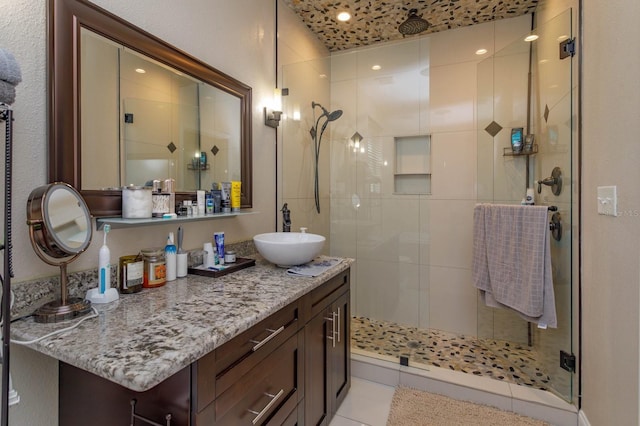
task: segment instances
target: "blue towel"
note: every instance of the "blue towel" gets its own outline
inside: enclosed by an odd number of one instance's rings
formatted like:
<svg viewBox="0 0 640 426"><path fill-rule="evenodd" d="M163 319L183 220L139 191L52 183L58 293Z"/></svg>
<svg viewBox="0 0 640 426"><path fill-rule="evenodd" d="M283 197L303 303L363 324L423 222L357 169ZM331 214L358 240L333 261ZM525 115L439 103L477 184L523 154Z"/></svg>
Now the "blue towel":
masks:
<svg viewBox="0 0 640 426"><path fill-rule="evenodd" d="M21 71L19 66L16 61L14 56L9 52L1 48L0 49L0 80L8 83L11 85L15 86L22 81Z"/></svg>
<svg viewBox="0 0 640 426"><path fill-rule="evenodd" d="M15 100L15 86L22 81L21 70L14 57L11 53L1 48L0 49L0 103L11 105Z"/></svg>

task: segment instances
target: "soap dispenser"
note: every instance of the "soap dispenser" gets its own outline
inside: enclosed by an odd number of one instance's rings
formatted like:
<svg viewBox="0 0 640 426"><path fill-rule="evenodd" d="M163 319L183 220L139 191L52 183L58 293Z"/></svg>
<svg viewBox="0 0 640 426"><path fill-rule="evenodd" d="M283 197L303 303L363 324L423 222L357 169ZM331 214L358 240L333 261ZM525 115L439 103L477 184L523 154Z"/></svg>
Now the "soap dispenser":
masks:
<svg viewBox="0 0 640 426"><path fill-rule="evenodd" d="M109 303L119 299L119 294L116 288L111 287L110 277L111 279L110 251L107 245L107 235L110 230L110 224L105 224L103 230L104 234L103 239L103 244L99 251L98 280L99 284L98 287L88 290L85 298L95 304L100 304Z"/></svg>
<svg viewBox="0 0 640 426"><path fill-rule="evenodd" d="M172 281L176 280L177 276L177 249L174 243L174 233L170 231L165 248L166 274L166 281Z"/></svg>

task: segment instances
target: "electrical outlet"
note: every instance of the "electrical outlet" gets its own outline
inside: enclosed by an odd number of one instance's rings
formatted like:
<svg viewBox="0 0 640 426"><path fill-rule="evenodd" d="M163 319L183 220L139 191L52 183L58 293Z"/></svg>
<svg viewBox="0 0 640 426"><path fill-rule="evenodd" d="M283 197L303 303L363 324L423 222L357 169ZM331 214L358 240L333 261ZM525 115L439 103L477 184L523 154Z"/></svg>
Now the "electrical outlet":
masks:
<svg viewBox="0 0 640 426"><path fill-rule="evenodd" d="M602 186L597 188L598 214L612 216L617 216L617 186Z"/></svg>

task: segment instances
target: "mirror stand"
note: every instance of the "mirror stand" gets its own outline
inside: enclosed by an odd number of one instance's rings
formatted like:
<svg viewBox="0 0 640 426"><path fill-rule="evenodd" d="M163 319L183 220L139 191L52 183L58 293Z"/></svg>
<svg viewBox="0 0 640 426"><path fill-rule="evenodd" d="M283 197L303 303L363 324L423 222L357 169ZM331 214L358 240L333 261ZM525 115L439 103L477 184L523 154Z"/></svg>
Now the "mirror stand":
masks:
<svg viewBox="0 0 640 426"><path fill-rule="evenodd" d="M60 282L61 294L60 299L48 303L37 309L34 313L34 318L36 322L43 323L54 323L70 319L84 315L91 311L91 302L80 298L68 298L68 287L67 264L79 257L79 253L66 260L60 261L54 261L46 257L35 243L32 226L29 226L30 232L31 242L35 252L45 263L54 266L59 266L60 270Z"/></svg>
<svg viewBox="0 0 640 426"><path fill-rule="evenodd" d="M46 263L53 266L60 266L61 299L48 303L36 310L34 314L36 322L45 323L59 322L83 315L92 310L91 302L83 299L68 297L68 286L67 265L85 251L90 244L92 235L91 218L86 204L78 191L68 184L61 182L56 182L33 189L27 203L27 222L31 244L38 257Z"/></svg>

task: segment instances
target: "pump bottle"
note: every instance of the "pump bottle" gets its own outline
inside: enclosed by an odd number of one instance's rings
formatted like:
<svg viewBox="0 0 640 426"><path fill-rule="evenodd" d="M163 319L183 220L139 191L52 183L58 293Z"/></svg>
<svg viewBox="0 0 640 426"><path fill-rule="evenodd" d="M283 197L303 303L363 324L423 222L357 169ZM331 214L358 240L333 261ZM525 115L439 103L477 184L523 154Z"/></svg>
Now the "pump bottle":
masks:
<svg viewBox="0 0 640 426"><path fill-rule="evenodd" d="M166 281L171 281L176 280L177 274L177 249L174 243L174 236L173 232L170 232L167 240L167 244L165 247L166 276Z"/></svg>

